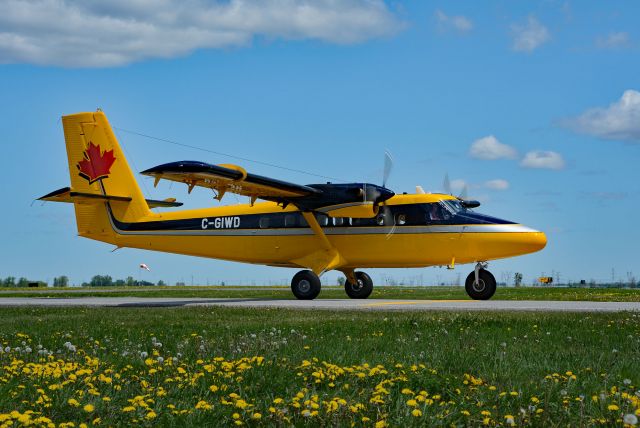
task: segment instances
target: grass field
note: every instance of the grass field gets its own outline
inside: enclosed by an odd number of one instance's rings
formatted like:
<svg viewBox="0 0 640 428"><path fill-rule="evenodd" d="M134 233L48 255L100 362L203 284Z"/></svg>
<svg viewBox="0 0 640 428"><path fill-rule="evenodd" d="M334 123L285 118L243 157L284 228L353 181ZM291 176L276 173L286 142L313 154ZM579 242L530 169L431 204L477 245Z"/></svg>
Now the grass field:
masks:
<svg viewBox="0 0 640 428"><path fill-rule="evenodd" d="M133 296L138 297L173 297L250 298L274 298L289 299L293 298L289 287L268 287L232 286L220 287L194 286L172 287L126 287L106 289L98 288L30 289L0 288L0 297L82 297L107 295L113 297ZM519 287L499 287L493 299L504 300L544 300L589 301L640 301L640 289L606 288ZM375 287L370 298L443 300L468 299L463 287L405 287L395 286L393 287ZM335 286L324 286L318 298L347 298L343 289Z"/></svg>
<svg viewBox="0 0 640 428"><path fill-rule="evenodd" d="M636 424L640 403L636 386L640 380L640 316L635 314L457 313L402 313L307 311L220 308L82 309L9 308L0 310L0 344L0 427L25 424L68 426L64 423L96 425L231 426L349 426L502 425L567 426Z"/></svg>

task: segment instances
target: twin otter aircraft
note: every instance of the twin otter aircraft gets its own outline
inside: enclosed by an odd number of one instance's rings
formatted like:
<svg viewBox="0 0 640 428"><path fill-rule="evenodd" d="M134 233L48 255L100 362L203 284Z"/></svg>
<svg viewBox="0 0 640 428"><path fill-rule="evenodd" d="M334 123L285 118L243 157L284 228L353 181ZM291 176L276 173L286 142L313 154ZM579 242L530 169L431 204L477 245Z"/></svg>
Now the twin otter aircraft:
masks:
<svg viewBox="0 0 640 428"><path fill-rule="evenodd" d="M472 212L480 203L442 194L419 193L398 195L383 186L365 183L300 185L252 174L235 165L214 165L193 161L172 162L148 169L141 174L155 178L155 185L162 179L188 184L189 192L197 186L213 189L219 201L228 192L250 197L250 204L156 213L152 208L181 206L175 199L145 200L103 111L67 115L62 118L68 158L71 186L44 195L41 200L74 203L78 235L123 247L129 247L273 266L304 268L293 277L291 288L297 299L315 299L322 289L319 275L330 270L339 270L346 275L345 290L350 298L367 298L373 290L372 278L356 268L407 268L475 263L475 268L466 279L466 291L472 299L490 299L496 290L496 279L487 269L487 261L535 252L546 246L545 234L519 224Z"/></svg>

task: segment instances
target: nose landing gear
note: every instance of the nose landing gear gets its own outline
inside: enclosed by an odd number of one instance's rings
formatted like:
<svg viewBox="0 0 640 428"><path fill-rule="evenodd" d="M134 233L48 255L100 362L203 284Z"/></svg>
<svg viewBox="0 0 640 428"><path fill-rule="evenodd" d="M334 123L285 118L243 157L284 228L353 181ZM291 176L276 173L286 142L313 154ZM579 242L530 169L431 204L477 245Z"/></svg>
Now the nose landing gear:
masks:
<svg viewBox="0 0 640 428"><path fill-rule="evenodd" d="M489 265L486 263L478 262L473 272L470 273L466 279L465 284L465 290L470 297L475 300L489 300L494 294L496 290L496 282L495 277L485 268Z"/></svg>

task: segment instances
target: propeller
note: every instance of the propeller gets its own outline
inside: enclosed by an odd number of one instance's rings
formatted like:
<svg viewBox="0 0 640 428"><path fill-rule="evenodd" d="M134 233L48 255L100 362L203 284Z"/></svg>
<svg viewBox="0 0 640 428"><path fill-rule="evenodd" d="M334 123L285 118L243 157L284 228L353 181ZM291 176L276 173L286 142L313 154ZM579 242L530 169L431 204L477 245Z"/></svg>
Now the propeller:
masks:
<svg viewBox="0 0 640 428"><path fill-rule="evenodd" d="M461 191L460 196L459 194L458 199L465 200L468 198L468 186L465 184Z"/></svg>
<svg viewBox="0 0 640 428"><path fill-rule="evenodd" d="M387 205L385 199L382 203L382 214L385 224L389 223L393 224L392 228L388 234L386 235L386 239L389 239L394 233L396 228L395 219L394 219L390 209ZM393 159L389 151L385 149L384 156L384 165L383 174L382 187L385 188L393 166Z"/></svg>
<svg viewBox="0 0 640 428"><path fill-rule="evenodd" d="M382 187L386 188L386 184L392 170L393 164L393 159L389 151L385 149L384 156L384 167L383 174Z"/></svg>
<svg viewBox="0 0 640 428"><path fill-rule="evenodd" d="M450 195L452 194L451 185L448 173L445 173L445 175L443 183L443 188L445 193Z"/></svg>

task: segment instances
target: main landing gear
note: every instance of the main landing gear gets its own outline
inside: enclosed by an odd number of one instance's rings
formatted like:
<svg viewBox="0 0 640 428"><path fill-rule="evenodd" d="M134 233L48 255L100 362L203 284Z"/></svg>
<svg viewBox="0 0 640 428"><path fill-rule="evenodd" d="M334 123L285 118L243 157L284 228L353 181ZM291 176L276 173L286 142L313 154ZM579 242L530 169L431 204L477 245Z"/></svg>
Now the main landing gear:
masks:
<svg viewBox="0 0 640 428"><path fill-rule="evenodd" d="M312 300L317 297L321 290L321 283L319 277L313 271L307 270L302 270L293 277L291 284L292 291L296 298L302 300Z"/></svg>
<svg viewBox="0 0 640 428"><path fill-rule="evenodd" d="M481 262L478 262L473 272L470 273L466 279L465 284L465 290L470 297L475 300L488 300L493 296L496 290L496 282L495 278L486 268L489 264Z"/></svg>
<svg viewBox="0 0 640 428"><path fill-rule="evenodd" d="M319 277L312 270L302 270L293 277L291 284L291 288L294 295L297 299L304 300L313 300L318 296L321 290L321 283ZM345 291L348 296L353 299L365 299L369 297L373 290L373 281L369 275L364 272L345 271L346 278L345 285Z"/></svg>

